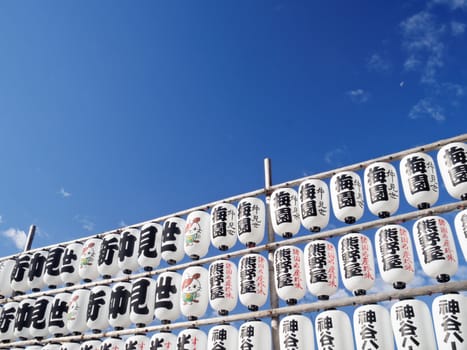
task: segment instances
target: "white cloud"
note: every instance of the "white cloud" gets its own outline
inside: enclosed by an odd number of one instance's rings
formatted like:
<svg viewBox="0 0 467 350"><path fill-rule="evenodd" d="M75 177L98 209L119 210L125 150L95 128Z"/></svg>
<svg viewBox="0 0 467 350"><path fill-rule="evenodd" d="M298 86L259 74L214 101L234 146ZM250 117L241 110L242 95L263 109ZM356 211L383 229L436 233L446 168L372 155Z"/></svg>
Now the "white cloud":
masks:
<svg viewBox="0 0 467 350"><path fill-rule="evenodd" d="M442 35L445 31L445 27L437 24L433 15L427 11L422 11L401 22L400 26L402 30L403 40L403 47L406 49L408 56L404 64L405 69L410 70L421 70L421 82L427 84L431 84L436 82L436 76L439 69L444 66L444 54L445 46L441 40Z"/></svg>
<svg viewBox="0 0 467 350"><path fill-rule="evenodd" d="M445 116L443 108L439 105L434 103L428 98L423 98L418 103L413 106L409 113L409 118L412 119L430 118L435 120L439 122L442 122L446 120L446 116Z"/></svg>
<svg viewBox="0 0 467 350"><path fill-rule="evenodd" d="M348 158L348 154L349 154L346 146L344 146L329 151L325 153L324 158L325 162L328 164L335 166L341 166L345 164Z"/></svg>
<svg viewBox="0 0 467 350"><path fill-rule="evenodd" d="M59 192L59 194L63 196L63 198L67 198L67 197L71 196L71 193L66 191L65 190L62 186Z"/></svg>
<svg viewBox="0 0 467 350"><path fill-rule="evenodd" d="M25 243L26 245L27 236L25 232L19 229L13 228L6 229L8 230L2 232L2 235L12 240L17 248L21 250L24 249Z"/></svg>
<svg viewBox="0 0 467 350"><path fill-rule="evenodd" d="M353 103L364 103L368 101L370 97L370 93L362 89L356 89L354 90L350 90L346 92L346 95L349 96Z"/></svg>
<svg viewBox="0 0 467 350"><path fill-rule="evenodd" d="M89 217L80 215L76 215L74 218L74 220L81 224L83 229L84 229L87 231L93 231L95 227L95 223L91 221Z"/></svg>
<svg viewBox="0 0 467 350"><path fill-rule="evenodd" d="M463 34L464 33L466 28L466 24L464 23L459 22L455 21L452 21L451 24L451 31L454 36L458 36Z"/></svg>
<svg viewBox="0 0 467 350"><path fill-rule="evenodd" d="M451 97L453 96L457 97L461 97L465 95L465 88L462 86L458 84L452 83L443 83L441 86L440 92L446 94Z"/></svg>
<svg viewBox="0 0 467 350"><path fill-rule="evenodd" d="M387 71L391 70L391 65L389 61L381 57L382 56L378 54L374 54L368 59L367 66L368 70L372 71L381 72L387 72Z"/></svg>
<svg viewBox="0 0 467 350"><path fill-rule="evenodd" d="M448 5L452 10L461 9L467 9L467 0L432 0L433 4L435 4Z"/></svg>

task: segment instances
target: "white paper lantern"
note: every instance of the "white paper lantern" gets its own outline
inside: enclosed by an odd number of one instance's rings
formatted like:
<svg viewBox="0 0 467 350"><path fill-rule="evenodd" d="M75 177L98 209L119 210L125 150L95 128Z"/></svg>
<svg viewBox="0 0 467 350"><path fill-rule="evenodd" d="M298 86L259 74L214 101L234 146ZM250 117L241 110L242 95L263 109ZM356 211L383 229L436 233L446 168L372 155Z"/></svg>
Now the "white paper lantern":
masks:
<svg viewBox="0 0 467 350"><path fill-rule="evenodd" d="M79 272L80 277L82 278L84 282L90 282L100 276L97 269L99 253L100 247L103 239L97 238L90 238L84 243L80 257Z"/></svg>
<svg viewBox="0 0 467 350"><path fill-rule="evenodd" d="M317 350L326 350L330 349L337 350L354 350L354 343L351 324L349 317L344 311L338 310L329 310L319 313L315 320L315 334L317 341Z"/></svg>
<svg viewBox="0 0 467 350"><path fill-rule="evenodd" d="M239 285L238 289L239 293L239 299L242 304L248 307L249 310L254 311L258 310L266 302L268 295L268 277L269 279L268 264L266 258L259 254L248 254L243 256L239 261L238 276L238 281Z"/></svg>
<svg viewBox="0 0 467 350"><path fill-rule="evenodd" d="M237 279L238 275L237 268L233 262L226 260L220 260L212 263L209 267L209 301L212 308L217 311L219 315L224 316L226 315L236 307L238 295L238 283Z"/></svg>
<svg viewBox="0 0 467 350"><path fill-rule="evenodd" d="M31 323L30 333L32 337L39 339L45 338L49 335L48 326L49 319L52 303L54 298L51 296L41 296L36 300L32 310Z"/></svg>
<svg viewBox="0 0 467 350"><path fill-rule="evenodd" d="M364 204L362 184L360 177L357 173L350 171L345 171L336 174L331 177L330 184L330 192L333 211L337 219L348 224L353 224L362 217L364 210Z"/></svg>
<svg viewBox="0 0 467 350"><path fill-rule="evenodd" d="M60 350L61 346L61 344L59 343L49 343L47 344L42 347L42 350Z"/></svg>
<svg viewBox="0 0 467 350"><path fill-rule="evenodd" d="M150 350L150 341L148 337L142 334L136 334L127 338L125 342L125 349L144 350Z"/></svg>
<svg viewBox="0 0 467 350"><path fill-rule="evenodd" d="M63 282L60 276L60 272L62 257L65 249L61 246L57 246L50 249L47 258L45 266L45 270L43 278L45 284L51 289L55 288Z"/></svg>
<svg viewBox="0 0 467 350"><path fill-rule="evenodd" d="M8 342L12 341L15 337L14 333L15 319L17 312L19 303L14 301L13 302L9 302L3 305L3 307L0 312L0 342Z"/></svg>
<svg viewBox="0 0 467 350"><path fill-rule="evenodd" d="M190 213L187 217L184 233L184 252L193 259L196 260L205 256L208 252L210 241L210 215L203 211L198 210Z"/></svg>
<svg viewBox="0 0 467 350"><path fill-rule="evenodd" d="M24 339L28 339L31 337L30 333L32 314L33 309L35 300L31 298L22 299L19 303L18 308L16 314L15 321L14 334L16 338Z"/></svg>
<svg viewBox="0 0 467 350"><path fill-rule="evenodd" d="M105 279L107 279L117 274L119 270L118 262L119 246L120 234L116 233L111 233L104 236L100 249L99 254L97 268L99 274Z"/></svg>
<svg viewBox="0 0 467 350"><path fill-rule="evenodd" d="M184 270L182 275L181 288L181 294L180 305L181 313L190 320L193 320L201 317L205 314L208 304L209 299L208 280L208 272L205 268L198 266L191 266Z"/></svg>
<svg viewBox="0 0 467 350"><path fill-rule="evenodd" d="M55 295L53 300L49 317L48 326L48 331L57 338L63 335L68 333L68 329L66 326L66 320L68 309L68 305L70 301L71 297L71 292L63 292Z"/></svg>
<svg viewBox="0 0 467 350"><path fill-rule="evenodd" d="M357 349L367 349L390 350L394 350L393 332L392 332L390 316L388 310L382 306L374 304L360 306L355 309L353 316L354 331L357 347Z"/></svg>
<svg viewBox="0 0 467 350"><path fill-rule="evenodd" d="M207 350L238 350L238 332L236 328L228 324L223 324L212 327L209 331L207 338Z"/></svg>
<svg viewBox="0 0 467 350"><path fill-rule="evenodd" d="M259 320L252 320L244 323L239 327L238 349L261 350L272 350L271 330L269 325Z"/></svg>
<svg viewBox="0 0 467 350"><path fill-rule="evenodd" d="M42 350L42 346L38 345L30 345L28 346L27 346L23 349L26 350Z"/></svg>
<svg viewBox="0 0 467 350"><path fill-rule="evenodd" d="M306 290L306 284L303 252L298 247L292 246L283 246L275 250L274 255L274 275L275 287L279 298L286 301L289 306L298 303L296 302L304 297Z"/></svg>
<svg viewBox="0 0 467 350"><path fill-rule="evenodd" d="M238 237L240 242L248 247L252 247L262 242L265 230L265 204L261 199L253 197L243 198L239 203L237 207L238 223L237 227L238 231Z"/></svg>
<svg viewBox="0 0 467 350"><path fill-rule="evenodd" d="M367 167L364 172L365 190L366 199L368 207L371 213L382 218L388 217L396 212L399 206L399 189L397 171L392 164L384 162L376 162Z"/></svg>
<svg viewBox="0 0 467 350"><path fill-rule="evenodd" d="M378 229L375 234L375 239L376 255L379 269L382 279L387 283L392 284L395 289L401 289L405 288L406 284L412 281L414 277L414 261L412 245L409 232L403 227L399 225L387 225Z"/></svg>
<svg viewBox="0 0 467 350"><path fill-rule="evenodd" d="M157 333L152 336L150 340L150 349L163 350L177 350L177 336L168 331L162 331L159 333Z"/></svg>
<svg viewBox="0 0 467 350"><path fill-rule="evenodd" d="M466 348L467 324L467 298L463 295L451 293L439 296L434 299L432 305L432 311L434 327L439 350L463 349Z"/></svg>
<svg viewBox="0 0 467 350"><path fill-rule="evenodd" d="M408 203L412 206L419 209L425 209L430 207L438 200L439 194L439 188L434 161L430 155L420 152L419 152L404 156L400 162L400 175L405 197Z"/></svg>
<svg viewBox="0 0 467 350"><path fill-rule="evenodd" d="M82 288L82 289L74 290L71 295L68 306L66 317L67 321L66 322L67 329L74 334L80 334L87 330L87 312L90 294L90 290Z"/></svg>
<svg viewBox="0 0 467 350"><path fill-rule="evenodd" d="M164 272L159 275L156 282L155 317L160 320L164 324L169 323L179 318L180 314L180 296L182 276L178 273L169 271L170 272Z"/></svg>
<svg viewBox="0 0 467 350"><path fill-rule="evenodd" d="M99 340L88 340L81 344L80 350L100 350L102 342Z"/></svg>
<svg viewBox="0 0 467 350"><path fill-rule="evenodd" d="M467 200L467 144L460 142L454 142L456 143L451 143L444 146L438 150L437 159L443 181L449 194L456 199Z"/></svg>
<svg viewBox="0 0 467 350"><path fill-rule="evenodd" d="M13 291L11 287L10 281L13 269L14 269L16 263L14 259L6 259L8 260L4 260L0 261L0 281L5 281L4 283L0 283L0 298L8 297L11 296Z"/></svg>
<svg viewBox="0 0 467 350"><path fill-rule="evenodd" d="M464 260L467 261L467 209L462 210L464 211L459 212L456 216L454 221L455 225L455 229L459 243L461 249L464 257Z"/></svg>
<svg viewBox="0 0 467 350"><path fill-rule="evenodd" d="M338 274L337 253L333 244L324 240L315 240L310 242L305 246L304 253L305 276L308 290L312 294L318 297L319 300L328 300L330 295L334 294L337 290L338 286Z"/></svg>
<svg viewBox="0 0 467 350"><path fill-rule="evenodd" d="M396 343L398 349L413 349L436 350L436 344L431 317L430 312L426 304L419 300L409 299L397 302L393 304L390 310L392 327Z"/></svg>
<svg viewBox="0 0 467 350"><path fill-rule="evenodd" d="M314 334L312 322L308 317L297 314L293 314L285 317L280 321L279 328L279 334L280 350L290 350L294 349L299 350L314 350Z"/></svg>
<svg viewBox="0 0 467 350"><path fill-rule="evenodd" d="M196 328L189 328L180 332L177 338L177 350L206 350L207 342L207 338L206 334L202 331Z"/></svg>
<svg viewBox="0 0 467 350"><path fill-rule="evenodd" d="M45 268L48 252L44 250L40 250L32 254L32 256L28 272L28 283L29 287L33 292L37 292L46 285L43 279L45 270Z"/></svg>
<svg viewBox="0 0 467 350"><path fill-rule="evenodd" d="M141 228L139 244L138 255L138 264L146 271L150 271L154 268L158 267L160 263L161 257L162 226L157 223L150 223L145 225Z"/></svg>
<svg viewBox="0 0 467 350"><path fill-rule="evenodd" d="M125 350L125 343L121 338L117 337L115 337L105 338L101 345L101 350Z"/></svg>
<svg viewBox="0 0 467 350"><path fill-rule="evenodd" d="M120 330L128 327L131 323L129 314L130 309L131 283L127 282L118 282L113 285L111 291L110 303L109 310L109 324L116 330Z"/></svg>
<svg viewBox="0 0 467 350"><path fill-rule="evenodd" d="M328 225L330 214L330 206L329 189L327 185L324 181L317 179L311 179L302 182L299 187L298 191L299 195L300 217L302 225L311 232L319 232Z"/></svg>
<svg viewBox="0 0 467 350"><path fill-rule="evenodd" d="M143 327L152 322L154 317L156 285L156 281L150 278L143 277L132 281L132 290L130 300L130 321L138 327Z"/></svg>
<svg viewBox="0 0 467 350"><path fill-rule="evenodd" d="M80 282L79 267L80 261L83 244L80 242L75 242L67 245L62 257L62 264L60 270L60 276L63 282L67 286L71 286Z"/></svg>
<svg viewBox="0 0 467 350"><path fill-rule="evenodd" d="M138 228L129 228L122 232L119 243L119 256L118 265L121 270L126 274L130 274L139 268L138 260L138 256L139 238L140 236Z"/></svg>
<svg viewBox="0 0 467 350"><path fill-rule="evenodd" d="M184 233L186 222L184 219L177 217L172 217L164 222L162 234L161 250L161 254L162 258L170 265L174 265L184 257Z"/></svg>
<svg viewBox="0 0 467 350"><path fill-rule="evenodd" d="M292 188L281 188L276 190L271 194L270 201L270 214L273 230L279 235L285 238L289 238L298 233L300 229L300 218L298 202L298 193Z"/></svg>
<svg viewBox="0 0 467 350"><path fill-rule="evenodd" d="M104 285L100 285L92 288L90 292L89 300L86 319L87 327L95 333L97 333L109 327L109 310L111 290L109 286Z"/></svg>
<svg viewBox="0 0 467 350"><path fill-rule="evenodd" d="M29 289L28 278L28 274L31 258L31 254L24 253L17 257L16 260L15 265L11 274L11 280L10 278L11 285L12 291L13 289L14 294L23 294Z"/></svg>
<svg viewBox="0 0 467 350"><path fill-rule="evenodd" d="M228 250L235 245L237 237L237 208L233 205L229 203L221 203L213 206L211 213L211 224L210 237L212 245L222 251Z"/></svg>
<svg viewBox="0 0 467 350"><path fill-rule="evenodd" d="M413 232L415 245L418 257L423 270L429 277L436 278L439 283L448 282L451 276L456 273L458 266L457 254L451 230L449 224L444 218L437 216L427 216L416 221L413 226Z"/></svg>
<svg viewBox="0 0 467 350"><path fill-rule="evenodd" d="M363 295L373 286L375 279L375 270L372 246L370 239L364 235L359 233L349 233L340 238L338 245L340 273L345 288L354 293L354 295Z"/></svg>

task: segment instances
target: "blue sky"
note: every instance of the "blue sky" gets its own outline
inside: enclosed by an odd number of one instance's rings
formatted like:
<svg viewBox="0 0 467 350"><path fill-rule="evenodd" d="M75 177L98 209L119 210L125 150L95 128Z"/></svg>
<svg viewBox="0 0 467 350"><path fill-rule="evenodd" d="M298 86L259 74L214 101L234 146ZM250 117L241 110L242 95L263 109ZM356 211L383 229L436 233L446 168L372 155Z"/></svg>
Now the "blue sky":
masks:
<svg viewBox="0 0 467 350"><path fill-rule="evenodd" d="M137 5L128 1L1 2L0 7L0 181L0 230L27 231L30 224L37 224L39 232L33 246L38 247L134 223L263 187L263 157L272 158L274 183L281 182L464 133L467 96L466 40L467 4L464 0L401 1L397 2L371 1L314 3L306 1L140 1ZM4 240L0 248L0 256L18 252L15 243Z"/></svg>

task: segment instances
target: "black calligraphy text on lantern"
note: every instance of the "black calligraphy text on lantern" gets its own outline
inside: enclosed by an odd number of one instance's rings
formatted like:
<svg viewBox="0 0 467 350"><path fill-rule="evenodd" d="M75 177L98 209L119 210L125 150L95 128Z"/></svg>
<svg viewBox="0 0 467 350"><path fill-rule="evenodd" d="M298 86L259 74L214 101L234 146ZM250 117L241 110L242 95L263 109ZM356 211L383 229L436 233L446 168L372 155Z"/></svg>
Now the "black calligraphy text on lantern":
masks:
<svg viewBox="0 0 467 350"><path fill-rule="evenodd" d="M60 273L60 261L62 257L64 250L62 247L57 247L50 250L46 260L45 271L48 275L53 276L58 276Z"/></svg>
<svg viewBox="0 0 467 350"><path fill-rule="evenodd" d="M35 303L33 307L31 318L31 324L33 328L38 329L44 329L47 325L47 321L46 317L48 316L46 313L49 302L47 299L38 299Z"/></svg>
<svg viewBox="0 0 467 350"><path fill-rule="evenodd" d="M16 310L16 308L12 306L13 307L5 308L0 312L0 333L6 333L10 327L15 318Z"/></svg>
<svg viewBox="0 0 467 350"><path fill-rule="evenodd" d="M317 243L310 246L311 252L308 263L311 268L310 278L310 282L313 283L324 282L328 282L327 268L326 249L326 243Z"/></svg>
<svg viewBox="0 0 467 350"><path fill-rule="evenodd" d="M243 202L239 204L238 213L238 234L240 235L247 232L251 232L251 210L252 204L249 202Z"/></svg>
<svg viewBox="0 0 467 350"><path fill-rule="evenodd" d="M210 299L212 300L225 297L224 288L225 277L223 264L219 263L216 263L210 266L210 283L211 287L210 292Z"/></svg>
<svg viewBox="0 0 467 350"><path fill-rule="evenodd" d="M282 249L275 252L278 256L276 263L276 268L277 274L276 276L278 288L289 286L293 286L293 277L291 272L292 268L292 262L291 249Z"/></svg>
<svg viewBox="0 0 467 350"><path fill-rule="evenodd" d="M461 223L462 231L464 235L464 236L467 240L467 214L465 214L461 216Z"/></svg>
<svg viewBox="0 0 467 350"><path fill-rule="evenodd" d="M170 299L170 295L178 293L175 284L172 284L172 277L168 276L162 276L158 278L156 289L156 299L155 308L165 308L171 310L173 307L173 303Z"/></svg>
<svg viewBox="0 0 467 350"><path fill-rule="evenodd" d="M251 350L253 347L253 343L251 338L255 336L255 328L250 325L245 326L247 327L242 327L240 331L241 344L240 345L240 350Z"/></svg>
<svg viewBox="0 0 467 350"><path fill-rule="evenodd" d="M219 329L215 329L212 333L212 337L211 339L213 343L213 346L209 349L214 350L224 350L226 349L225 342L227 339L227 332L225 329L221 328Z"/></svg>
<svg viewBox="0 0 467 350"><path fill-rule="evenodd" d="M418 223L417 232L418 238L422 251L425 263L429 263L436 260L445 260L446 258L444 255L442 247L438 244L441 240L440 234L438 228L437 221L435 218L422 220Z"/></svg>
<svg viewBox="0 0 467 350"><path fill-rule="evenodd" d="M155 225L150 225L141 231L139 248L138 252L139 256L144 256L150 258L157 258L158 254L156 244L156 238L158 233L158 229Z"/></svg>
<svg viewBox="0 0 467 350"><path fill-rule="evenodd" d="M39 252L34 254L32 259L31 259L28 276L30 282L37 278L41 278L43 271L45 266L46 258L42 253Z"/></svg>
<svg viewBox="0 0 467 350"><path fill-rule="evenodd" d="M196 337L193 337L193 340L191 334L187 334L183 333L182 335L178 337L177 346L177 350L186 350L190 349L187 347L191 344L196 345L197 341ZM193 348L196 349L196 346Z"/></svg>
<svg viewBox="0 0 467 350"><path fill-rule="evenodd" d="M314 184L306 183L300 188L301 210L301 214L304 219L311 216L317 216L317 210L316 191L316 187Z"/></svg>
<svg viewBox="0 0 467 350"><path fill-rule="evenodd" d="M125 261L126 258L132 257L135 249L136 241L136 236L132 234L128 231L124 231L122 235L120 240L119 255L119 261L121 262Z"/></svg>
<svg viewBox="0 0 467 350"><path fill-rule="evenodd" d="M363 276L362 266L360 262L361 255L359 237L348 237L342 241L342 256L344 268L345 277L350 278L356 276Z"/></svg>
<svg viewBox="0 0 467 350"><path fill-rule="evenodd" d="M379 201L385 201L389 199L388 189L387 182L387 178L386 169L382 167L378 166L373 166L370 170L368 174L369 189L370 195L370 199L373 204Z"/></svg>
<svg viewBox="0 0 467 350"><path fill-rule="evenodd" d="M332 349L336 348L334 343L335 337L332 336L331 331L333 328L333 321L331 317L327 316L319 318L318 317L318 322L317 320L318 326L318 339L320 343L323 350L328 349Z"/></svg>
<svg viewBox="0 0 467 350"><path fill-rule="evenodd" d="M360 336L363 341L362 349L377 349L380 347L377 343L377 331L375 328L375 323L377 322L376 317L376 313L372 310L363 310L358 313L358 321L361 326Z"/></svg>
<svg viewBox="0 0 467 350"><path fill-rule="evenodd" d="M444 158L445 158L447 166L449 167L449 176L454 187L462 183L467 182L467 157L466 153L463 148L454 146L445 150Z"/></svg>
<svg viewBox="0 0 467 350"><path fill-rule="evenodd" d="M134 341L130 340L126 342L125 346L125 350L137 350L137 342L136 340Z"/></svg>
<svg viewBox="0 0 467 350"><path fill-rule="evenodd" d="M298 329L298 321L294 319L288 319L283 322L283 327L282 329L284 336L283 344L285 349L298 349L299 347L299 340L297 335Z"/></svg>
<svg viewBox="0 0 467 350"><path fill-rule="evenodd" d="M227 235L227 217L228 211L226 207L218 206L220 207L216 207L213 213L212 238L222 237L226 237Z"/></svg>
<svg viewBox="0 0 467 350"><path fill-rule="evenodd" d="M101 290L96 292L91 292L89 299L89 302L87 312L87 320L96 321L99 315L99 310L100 312L101 307L105 305L105 290Z"/></svg>
<svg viewBox="0 0 467 350"><path fill-rule="evenodd" d="M415 316L414 311L412 305L402 305L396 307L395 312L396 316L396 320L399 321L399 328L395 331L399 332L402 339L402 346L409 349L414 348L409 344L414 344L417 348L420 344L417 332L417 328L412 320Z"/></svg>
<svg viewBox="0 0 467 350"><path fill-rule="evenodd" d="M246 256L242 261L240 276L240 280L241 292L242 294L249 293L257 293L256 287L256 283L255 278L256 280L257 258L254 256Z"/></svg>
<svg viewBox="0 0 467 350"><path fill-rule="evenodd" d="M122 315L126 314L130 297L130 293L124 286L120 285L116 289L112 290L111 295L109 309L109 314L112 319L117 319L118 315Z"/></svg>
<svg viewBox="0 0 467 350"><path fill-rule="evenodd" d="M54 326L59 328L63 328L65 326L64 317L68 310L67 302L58 298L55 298L52 305L49 318L49 327Z"/></svg>
<svg viewBox="0 0 467 350"><path fill-rule="evenodd" d="M164 340L163 338L159 338L155 337L157 338L152 338L152 339L150 343L150 350L157 350L164 347L164 343L163 345Z"/></svg>
<svg viewBox="0 0 467 350"><path fill-rule="evenodd" d="M429 180L427 174L427 165L424 158L418 156L414 156L407 159L407 161L405 165L408 176L409 186L411 194L430 190Z"/></svg>
<svg viewBox="0 0 467 350"><path fill-rule="evenodd" d="M130 309L135 313L140 315L149 313L149 309L147 305L146 298L148 292L148 288L150 284L150 281L146 279L141 279L134 282L132 289L131 296Z"/></svg>
<svg viewBox="0 0 467 350"><path fill-rule="evenodd" d="M16 282L20 282L24 279L26 272L29 267L30 257L29 255L24 255L19 258L18 259L13 269L11 277L11 280Z"/></svg>
<svg viewBox="0 0 467 350"><path fill-rule="evenodd" d="M25 328L30 328L32 320L32 316L33 306L31 303L27 302L20 304L18 309L17 312L15 322L15 327L18 331L22 331L24 327Z"/></svg>
<svg viewBox="0 0 467 350"><path fill-rule="evenodd" d="M277 224L288 223L292 223L291 197L290 193L285 191L281 191L276 193L273 199L276 208L275 213L275 219Z"/></svg>
<svg viewBox="0 0 467 350"><path fill-rule="evenodd" d="M73 262L77 260L78 258L77 254L75 253L74 249L66 247L63 257L61 270L62 274L63 272L70 273L70 274L74 273L75 269L73 265Z"/></svg>
<svg viewBox="0 0 467 350"><path fill-rule="evenodd" d="M464 342L464 338L461 336L462 332L461 328L462 324L456 314L460 313L459 301L453 299L449 300L441 300L439 304L439 314L443 316L443 320L441 325L445 334L443 341L444 343L448 343L451 345L451 349L457 349L457 345L462 345L460 344Z"/></svg>
<svg viewBox="0 0 467 350"><path fill-rule="evenodd" d="M118 240L116 237L112 237L108 239L104 238L99 254L98 261L98 265L104 265L104 264L108 266L111 265L114 260L114 256L118 251Z"/></svg>
<svg viewBox="0 0 467 350"><path fill-rule="evenodd" d="M402 260L400 254L401 249L400 248L399 236L397 228L387 228L382 230L379 239L379 248L381 253L383 264L383 268L385 272L391 269L403 269Z"/></svg>
<svg viewBox="0 0 467 350"><path fill-rule="evenodd" d="M173 243L176 242L177 238L176 236L181 235L181 230L179 226L176 222L170 221L166 221L163 228L162 233L162 242L161 251L163 252L168 251L175 252L177 249L176 244Z"/></svg>
<svg viewBox="0 0 467 350"><path fill-rule="evenodd" d="M337 176L337 193L338 205L340 209L347 207L356 207L356 198L354 188L354 184L352 176L346 174L342 174L344 175Z"/></svg>

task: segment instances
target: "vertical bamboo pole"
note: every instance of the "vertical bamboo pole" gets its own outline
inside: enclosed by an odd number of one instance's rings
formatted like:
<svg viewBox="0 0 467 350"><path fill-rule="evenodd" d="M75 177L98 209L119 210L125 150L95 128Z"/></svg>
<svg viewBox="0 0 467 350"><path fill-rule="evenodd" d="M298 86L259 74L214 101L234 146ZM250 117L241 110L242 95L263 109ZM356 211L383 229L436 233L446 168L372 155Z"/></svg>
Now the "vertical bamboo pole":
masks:
<svg viewBox="0 0 467 350"><path fill-rule="evenodd" d="M31 225L29 229L29 230L26 242L23 251L25 252L31 249L32 244L34 237L36 229L36 227L35 225Z"/></svg>
<svg viewBox="0 0 467 350"><path fill-rule="evenodd" d="M275 234L272 228L271 218L270 211L270 189L272 185L271 166L271 162L269 158L265 158L264 161L265 186L266 200L266 205L268 228L268 243L271 243L275 241ZM279 307L278 296L275 288L274 279L274 265L273 263L274 251L269 250L268 255L269 287L270 303L270 308L275 309ZM272 342L274 350L279 350L279 317L276 315L271 317Z"/></svg>

